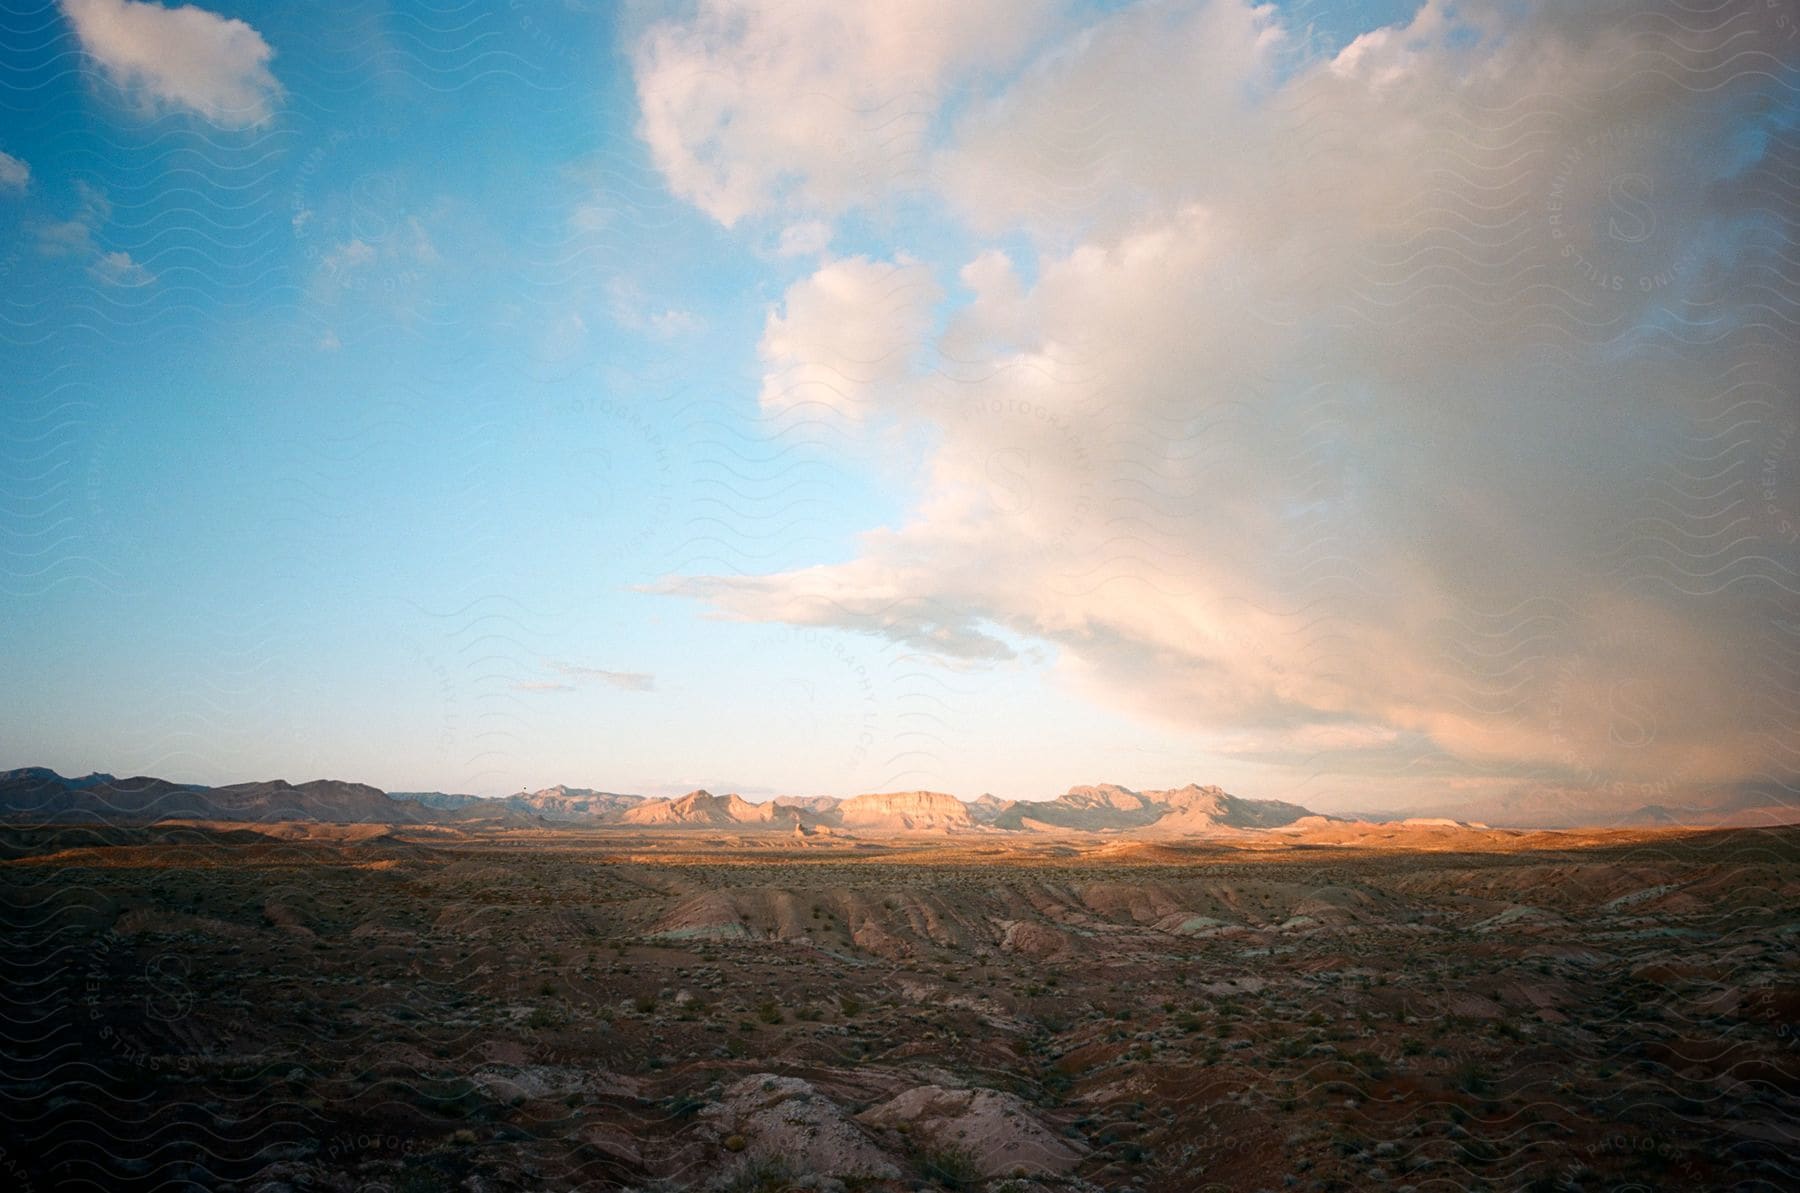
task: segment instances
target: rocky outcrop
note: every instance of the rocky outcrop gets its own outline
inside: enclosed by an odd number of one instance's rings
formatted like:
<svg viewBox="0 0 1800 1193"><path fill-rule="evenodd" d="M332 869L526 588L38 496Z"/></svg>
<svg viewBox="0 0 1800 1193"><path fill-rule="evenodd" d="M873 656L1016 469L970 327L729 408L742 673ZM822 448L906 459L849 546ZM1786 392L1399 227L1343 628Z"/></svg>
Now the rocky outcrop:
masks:
<svg viewBox="0 0 1800 1193"><path fill-rule="evenodd" d="M1075 1144L1049 1131L1018 1096L990 1089L955 1089L928 1085L912 1088L855 1116L865 1126L906 1132L914 1146L965 1154L986 1178L1062 1176L1076 1167L1082 1156Z"/></svg>
<svg viewBox="0 0 1800 1193"><path fill-rule="evenodd" d="M1003 800L989 793L985 793L975 799L966 803L971 817L979 824L992 824L1012 806L1014 801Z"/></svg>
<svg viewBox="0 0 1800 1193"><path fill-rule="evenodd" d="M791 828L801 822L801 814L795 809L771 803L753 804L734 794L716 796L704 790L698 790L674 800L651 800L627 809L618 818L619 823L641 825L735 825Z"/></svg>
<svg viewBox="0 0 1800 1193"><path fill-rule="evenodd" d="M838 821L843 827L853 830L895 832L929 832L971 830L977 827L967 806L954 796L939 792L916 791L911 792L864 794L845 800L838 808Z"/></svg>
<svg viewBox="0 0 1800 1193"><path fill-rule="evenodd" d="M743 1078L726 1087L720 1100L700 1110L701 1122L722 1138L734 1138L741 1157L735 1164L741 1169L759 1160L777 1161L802 1173L896 1181L902 1174L897 1164L837 1104L800 1078L763 1073Z"/></svg>
<svg viewBox="0 0 1800 1193"><path fill-rule="evenodd" d="M771 802L777 806L790 807L826 822L833 821L837 810L843 801L837 797L825 796L784 796L776 796Z"/></svg>
<svg viewBox="0 0 1800 1193"><path fill-rule="evenodd" d="M1140 832L1163 835L1216 835L1276 828L1310 815L1306 808L1278 801L1250 800L1232 796L1216 786L1189 785L1182 788L1139 792L1113 784L1074 787L1062 796L1043 802L1016 801L995 817L995 827L1027 831Z"/></svg>

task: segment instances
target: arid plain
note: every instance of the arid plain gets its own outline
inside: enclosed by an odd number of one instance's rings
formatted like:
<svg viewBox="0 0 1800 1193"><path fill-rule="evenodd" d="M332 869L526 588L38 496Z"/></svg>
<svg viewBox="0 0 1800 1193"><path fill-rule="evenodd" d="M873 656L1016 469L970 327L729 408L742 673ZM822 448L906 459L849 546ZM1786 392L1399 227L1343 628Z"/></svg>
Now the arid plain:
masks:
<svg viewBox="0 0 1800 1193"><path fill-rule="evenodd" d="M250 1190L501 1189L1462 1190L1784 1189L1800 1184L1800 956L1792 910L1800 896L1800 829L1527 831L1310 822L1296 831L1157 837L1072 831L852 832L744 825L274 822L30 823L18 817L1 830L8 1184L23 1188L209 1187Z"/></svg>

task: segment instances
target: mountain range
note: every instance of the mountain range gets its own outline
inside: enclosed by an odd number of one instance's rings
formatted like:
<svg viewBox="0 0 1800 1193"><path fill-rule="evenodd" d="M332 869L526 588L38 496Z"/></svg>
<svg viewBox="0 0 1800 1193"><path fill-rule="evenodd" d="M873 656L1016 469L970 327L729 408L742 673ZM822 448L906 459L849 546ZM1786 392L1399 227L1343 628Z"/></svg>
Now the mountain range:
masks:
<svg viewBox="0 0 1800 1193"><path fill-rule="evenodd" d="M0 819L8 821L142 823L161 820L287 821L506 827L734 828L803 834L1095 833L1161 837L1234 835L1284 829L1296 831L1333 821L1397 821L1397 816L1326 817L1294 803L1237 797L1214 785L1140 791L1113 784L1079 786L1046 800L1001 800L987 793L970 801L934 791L872 793L849 797L783 796L761 803L699 790L671 799L559 785L495 798L448 792L385 792L370 785L336 780L251 782L214 787L141 776L122 778L99 773L70 778L42 766L0 772ZM1635 827L1781 823L1793 819L1759 807L1753 814L1648 807L1589 824ZM1461 822L1443 818L1430 823L1448 827Z"/></svg>
<svg viewBox="0 0 1800 1193"><path fill-rule="evenodd" d="M967 802L947 793L928 791L873 793L847 797L781 797L761 803L698 790L676 798L658 798L562 786L494 798L443 792L384 792L368 785L330 780L294 784L281 780L211 787L144 776L122 778L98 773L69 779L48 768L30 767L0 773L0 815L10 820L138 822L173 819L542 826L769 829L803 833L1129 832L1135 834L1209 835L1281 827L1314 814L1296 804L1237 798L1214 786L1138 792L1112 784L1078 787L1047 801L1005 801L988 794Z"/></svg>

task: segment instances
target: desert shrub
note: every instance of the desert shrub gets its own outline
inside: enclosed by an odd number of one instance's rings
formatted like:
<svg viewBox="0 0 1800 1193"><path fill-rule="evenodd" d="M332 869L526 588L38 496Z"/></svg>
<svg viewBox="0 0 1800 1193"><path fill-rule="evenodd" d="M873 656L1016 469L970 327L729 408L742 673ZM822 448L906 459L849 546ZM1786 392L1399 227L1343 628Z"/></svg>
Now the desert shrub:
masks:
<svg viewBox="0 0 1800 1193"><path fill-rule="evenodd" d="M915 1151L913 1158L914 1165L920 1177L935 1182L946 1189L961 1190L978 1188L985 1180L985 1173L975 1154L968 1149L952 1145L936 1147L924 1147Z"/></svg>
<svg viewBox="0 0 1800 1193"><path fill-rule="evenodd" d="M1463 1162L1473 1165L1484 1165L1493 1163L1500 1158L1501 1150L1494 1143L1482 1138L1472 1136L1458 1141L1457 1149Z"/></svg>
<svg viewBox="0 0 1800 1193"><path fill-rule="evenodd" d="M400 1174L394 1186L396 1193L426 1193L443 1188L448 1175L425 1162L421 1161L416 1163L410 1163Z"/></svg>
<svg viewBox="0 0 1800 1193"><path fill-rule="evenodd" d="M846 994L839 997L839 1012L846 1017L854 1017L862 1011L864 1005L861 1000L854 995Z"/></svg>
<svg viewBox="0 0 1800 1193"><path fill-rule="evenodd" d="M785 1161L774 1157L766 1157L751 1161L727 1176L714 1187L721 1193L786 1193L796 1180L796 1175Z"/></svg>
<svg viewBox="0 0 1800 1193"><path fill-rule="evenodd" d="M669 1097L665 1104L670 1116L677 1119L691 1118L707 1105L707 1101L688 1092Z"/></svg>
<svg viewBox="0 0 1800 1193"><path fill-rule="evenodd" d="M756 1016L759 1021L766 1024L778 1024L784 1022L784 1017L778 1004L773 998L761 1000L756 1009Z"/></svg>
<svg viewBox="0 0 1800 1193"><path fill-rule="evenodd" d="M1452 1079L1456 1087L1470 1094L1481 1095L1492 1090L1493 1080L1486 1067L1478 1061L1471 1058L1460 1063L1452 1073Z"/></svg>

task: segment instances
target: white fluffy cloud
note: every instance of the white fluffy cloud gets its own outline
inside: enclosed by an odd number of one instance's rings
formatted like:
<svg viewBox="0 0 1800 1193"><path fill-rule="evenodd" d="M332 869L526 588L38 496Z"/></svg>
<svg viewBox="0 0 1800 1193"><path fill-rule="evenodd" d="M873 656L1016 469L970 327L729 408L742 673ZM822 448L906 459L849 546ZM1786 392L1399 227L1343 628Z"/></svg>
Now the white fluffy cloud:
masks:
<svg viewBox="0 0 1800 1193"><path fill-rule="evenodd" d="M274 52L260 34L245 21L227 18L190 4L172 8L138 0L59 0L82 49L114 83L153 109L179 109L193 112L224 128L250 128L268 121L282 89L267 66Z"/></svg>
<svg viewBox="0 0 1800 1193"><path fill-rule="evenodd" d="M765 369L761 393L762 408L773 413L808 407L856 417L865 416L894 385L913 374L916 356L942 294L926 267L905 257L889 263L859 257L829 262L788 289L780 309L768 314L759 350Z"/></svg>
<svg viewBox="0 0 1800 1193"><path fill-rule="evenodd" d="M636 77L645 140L673 190L728 226L780 203L832 213L871 195L923 183L931 126L949 87L982 68L1010 61L1046 26L1053 9L1037 0L931 0L902 4L842 4L827 0L764 5L740 0L702 0L690 20L660 22L648 29L634 50Z"/></svg>
<svg viewBox="0 0 1800 1193"><path fill-rule="evenodd" d="M1144 196L1186 191L1208 180L1222 183L1224 173L1267 148L1258 144L1260 99L1266 97L1287 41L1273 7L1231 2L1203 4L1140 2L1085 30L1043 57L993 103L978 104L960 120L954 141L938 153L932 167L946 193L978 227L994 230L1019 222L1120 220L1140 209Z"/></svg>
<svg viewBox="0 0 1800 1193"><path fill-rule="evenodd" d="M1009 657L1018 638L1055 644L1064 678L1101 698L1209 735L1222 750L1306 767L1557 783L1658 803L1669 785L1736 784L1781 772L1778 743L1800 708L1761 658L1793 658L1800 642L1770 611L1800 587L1800 552L1753 490L1759 455L1792 406L1781 379L1800 371L1790 339L1764 330L1798 322L1780 254L1756 230L1791 220L1789 141L1732 135L1760 119L1772 75L1732 59L1741 19L1683 31L1647 10L1427 4L1407 26L1368 35L1327 61L1300 61L1272 9L1222 0L1130 6L1044 52L1004 93L967 103L929 174L974 231L1026 230L1038 246L1029 263L990 247L960 265L969 300L946 315L929 269L913 261L833 260L791 288L762 336L764 409L804 402L928 423L938 443L907 524L866 534L856 560L765 577L680 577L666 584L738 618L848 627L964 660ZM853 189L795 156L796 138L717 138L740 174L663 161L677 187L723 220L772 202L791 214ZM718 63L738 95L758 92L768 53Z"/></svg>

